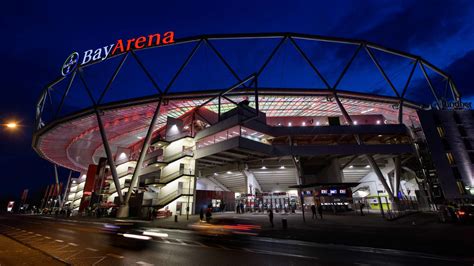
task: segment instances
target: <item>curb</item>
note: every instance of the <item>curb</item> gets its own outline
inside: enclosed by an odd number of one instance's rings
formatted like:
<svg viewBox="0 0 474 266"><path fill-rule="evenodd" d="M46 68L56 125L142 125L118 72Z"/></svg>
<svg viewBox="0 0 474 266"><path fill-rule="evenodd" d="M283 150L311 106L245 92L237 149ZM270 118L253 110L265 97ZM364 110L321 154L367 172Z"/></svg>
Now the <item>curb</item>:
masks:
<svg viewBox="0 0 474 266"><path fill-rule="evenodd" d="M388 221L394 221L399 219L402 218L413 215L414 214L422 213L419 211L413 211L415 212L411 212L403 214L402 215L389 218L385 219Z"/></svg>

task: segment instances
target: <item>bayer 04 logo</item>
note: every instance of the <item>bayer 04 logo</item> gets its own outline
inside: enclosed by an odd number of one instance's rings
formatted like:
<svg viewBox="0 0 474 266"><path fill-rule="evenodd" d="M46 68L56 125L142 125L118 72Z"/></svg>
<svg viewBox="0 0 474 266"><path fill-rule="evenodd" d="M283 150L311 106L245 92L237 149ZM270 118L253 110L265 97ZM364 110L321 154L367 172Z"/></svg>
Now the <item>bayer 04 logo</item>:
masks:
<svg viewBox="0 0 474 266"><path fill-rule="evenodd" d="M61 70L61 74L64 76L66 76L72 72L77 68L79 59L79 54L76 52L74 52L70 54L63 64Z"/></svg>

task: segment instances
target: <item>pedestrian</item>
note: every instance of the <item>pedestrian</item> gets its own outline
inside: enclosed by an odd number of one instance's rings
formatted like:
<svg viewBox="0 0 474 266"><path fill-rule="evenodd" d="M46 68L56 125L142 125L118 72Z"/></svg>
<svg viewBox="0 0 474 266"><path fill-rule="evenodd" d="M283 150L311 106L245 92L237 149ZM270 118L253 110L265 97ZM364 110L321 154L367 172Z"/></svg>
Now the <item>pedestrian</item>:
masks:
<svg viewBox="0 0 474 266"><path fill-rule="evenodd" d="M273 212L271 208L269 211L269 218L272 228L274 227L273 218Z"/></svg>
<svg viewBox="0 0 474 266"><path fill-rule="evenodd" d="M207 222L209 223L211 219L212 215L211 210L211 208L207 208L206 215L206 222Z"/></svg>
<svg viewBox="0 0 474 266"><path fill-rule="evenodd" d="M363 209L365 206L365 204L361 202L360 204L360 208L361 216L364 216Z"/></svg>
<svg viewBox="0 0 474 266"><path fill-rule="evenodd" d="M318 206L318 212L320 216L321 219L323 219L323 211L322 206L320 203Z"/></svg>
<svg viewBox="0 0 474 266"><path fill-rule="evenodd" d="M315 205L313 205L315 204L311 205L312 217L312 219L316 219L317 218L316 209Z"/></svg>
<svg viewBox="0 0 474 266"><path fill-rule="evenodd" d="M200 221L203 221L204 219L204 211L202 207L200 210Z"/></svg>

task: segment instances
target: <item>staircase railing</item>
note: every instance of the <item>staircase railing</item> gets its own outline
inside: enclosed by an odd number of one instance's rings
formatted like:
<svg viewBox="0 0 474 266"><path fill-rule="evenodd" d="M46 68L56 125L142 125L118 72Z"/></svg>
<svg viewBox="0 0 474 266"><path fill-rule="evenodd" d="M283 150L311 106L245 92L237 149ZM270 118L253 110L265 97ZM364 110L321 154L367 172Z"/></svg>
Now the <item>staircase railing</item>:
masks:
<svg viewBox="0 0 474 266"><path fill-rule="evenodd" d="M193 169L182 169L178 171L173 173L166 176L160 177L159 182L161 184L165 184L169 183L182 176L186 175L190 175L190 176L194 175L194 172L191 170Z"/></svg>
<svg viewBox="0 0 474 266"><path fill-rule="evenodd" d="M187 150L183 150L183 151L170 156L164 156L163 158L163 162L168 163L176 160L182 157L187 156L193 156L193 150L189 149L185 149Z"/></svg>
<svg viewBox="0 0 474 266"><path fill-rule="evenodd" d="M159 197L158 200L157 205L162 206L164 206L170 203L174 200L182 195L182 191L177 191L179 190L175 191L174 191L162 197Z"/></svg>

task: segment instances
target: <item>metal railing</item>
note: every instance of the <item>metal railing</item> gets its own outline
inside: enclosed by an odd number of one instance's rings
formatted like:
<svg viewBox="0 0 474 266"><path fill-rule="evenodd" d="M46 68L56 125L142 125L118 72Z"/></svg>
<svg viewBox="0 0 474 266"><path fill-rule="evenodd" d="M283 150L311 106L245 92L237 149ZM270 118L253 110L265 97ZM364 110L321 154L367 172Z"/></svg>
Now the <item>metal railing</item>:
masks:
<svg viewBox="0 0 474 266"><path fill-rule="evenodd" d="M182 176L187 175L193 176L194 174L193 170L191 169L182 169L178 171L168 175L159 178L159 183L161 184L165 184L169 183L178 178Z"/></svg>
<svg viewBox="0 0 474 266"><path fill-rule="evenodd" d="M147 166L149 166L156 163L163 163L168 164L181 158L187 156L194 156L194 154L192 148L189 148L177 153L170 156L166 156L160 155L156 157L156 161L153 157L148 160Z"/></svg>
<svg viewBox="0 0 474 266"><path fill-rule="evenodd" d="M186 149L176 154L169 156L164 156L163 158L163 162L165 163L169 163L176 160L181 158L182 157L189 156L193 156L194 154L192 149L190 148L188 149Z"/></svg>
<svg viewBox="0 0 474 266"><path fill-rule="evenodd" d="M158 201L156 205L160 206L164 206L170 203L176 199L182 196L188 196L190 195L186 194L179 190L177 190L158 198Z"/></svg>

